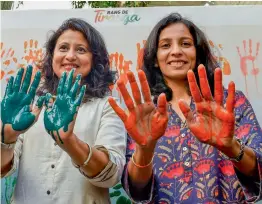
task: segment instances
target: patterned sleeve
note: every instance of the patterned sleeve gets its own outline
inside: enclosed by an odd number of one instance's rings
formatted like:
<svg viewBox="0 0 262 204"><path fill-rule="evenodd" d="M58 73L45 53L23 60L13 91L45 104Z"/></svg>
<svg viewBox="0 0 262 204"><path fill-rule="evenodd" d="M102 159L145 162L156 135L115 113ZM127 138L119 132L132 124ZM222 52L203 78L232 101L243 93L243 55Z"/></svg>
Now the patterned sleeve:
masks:
<svg viewBox="0 0 262 204"><path fill-rule="evenodd" d="M128 167L127 169L128 162L132 162L130 160L135 149L135 143L130 136L128 136L127 141L126 159L126 163L122 177L122 184L127 194L133 203L138 204L146 204L153 203L154 193L154 186L155 182L154 179L154 175L153 173L152 179L148 184L143 191L144 192L135 192L135 189L132 185L129 179L128 172Z"/></svg>
<svg viewBox="0 0 262 204"><path fill-rule="evenodd" d="M22 148L24 135L20 135L17 140L14 151L14 157L13 157L11 169L1 178L1 203L5 204L10 203L11 203L14 192L16 185L16 180L17 182L19 163L20 157L22 153Z"/></svg>
<svg viewBox="0 0 262 204"><path fill-rule="evenodd" d="M12 166L10 170L2 177L5 178L10 176L17 171L19 164L20 157L22 153L22 147L23 143L24 135L20 135L17 140L16 144L15 145L14 154Z"/></svg>
<svg viewBox="0 0 262 204"><path fill-rule="evenodd" d="M262 195L262 130L257 120L253 109L249 101L241 91L237 91L236 94L235 108L236 116L236 131L235 129L236 136L244 141L245 145L253 149L256 155L257 161L258 174L258 179L251 180L253 179L244 175L236 169L236 173L244 192L245 197L247 202L253 203L261 199Z"/></svg>

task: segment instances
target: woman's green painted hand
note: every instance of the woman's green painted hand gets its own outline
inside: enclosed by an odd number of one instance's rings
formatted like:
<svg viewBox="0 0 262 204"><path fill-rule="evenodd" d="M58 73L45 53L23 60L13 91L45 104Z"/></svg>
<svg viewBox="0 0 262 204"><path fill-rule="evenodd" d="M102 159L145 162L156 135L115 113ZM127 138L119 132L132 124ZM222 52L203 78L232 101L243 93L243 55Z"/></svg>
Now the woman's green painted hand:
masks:
<svg viewBox="0 0 262 204"><path fill-rule="evenodd" d="M21 134L25 132L36 122L39 115L40 114L45 97L43 96L39 97L35 107L32 110L32 106L36 92L38 86L41 78L41 73L37 72L30 87L30 85L32 74L32 66L28 65L26 72L25 77L22 84L22 79L24 71L23 67L20 69L15 79L12 77L9 79L3 100L1 102L1 139L3 143L11 143L16 141L17 137Z"/></svg>
<svg viewBox="0 0 262 204"><path fill-rule="evenodd" d="M77 97L77 92L80 86L81 75L78 75L75 80L74 85L73 82L74 69L72 69L67 77L66 72L63 73L58 86L56 100L52 104L52 95L47 93L46 98L46 104L47 108L44 115L44 122L46 130L59 145L64 144L65 140L69 139L73 135L73 131L76 117L77 115L77 111L81 103L85 93L86 86L81 86L80 92Z"/></svg>

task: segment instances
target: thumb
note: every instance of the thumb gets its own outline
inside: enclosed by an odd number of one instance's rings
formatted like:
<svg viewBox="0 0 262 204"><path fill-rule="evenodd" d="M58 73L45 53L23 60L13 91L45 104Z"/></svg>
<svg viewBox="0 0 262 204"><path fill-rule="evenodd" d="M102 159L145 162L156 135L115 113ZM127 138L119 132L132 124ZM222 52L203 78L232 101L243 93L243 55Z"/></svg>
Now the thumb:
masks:
<svg viewBox="0 0 262 204"><path fill-rule="evenodd" d="M35 120L36 122L38 118L43 107L43 104L45 100L46 96L40 96L37 101L36 104L33 109L32 112L35 116Z"/></svg>
<svg viewBox="0 0 262 204"><path fill-rule="evenodd" d="M190 108L187 103L183 100L181 99L178 104L180 109L185 117L187 122L189 123L193 121L194 119L193 113L192 112Z"/></svg>

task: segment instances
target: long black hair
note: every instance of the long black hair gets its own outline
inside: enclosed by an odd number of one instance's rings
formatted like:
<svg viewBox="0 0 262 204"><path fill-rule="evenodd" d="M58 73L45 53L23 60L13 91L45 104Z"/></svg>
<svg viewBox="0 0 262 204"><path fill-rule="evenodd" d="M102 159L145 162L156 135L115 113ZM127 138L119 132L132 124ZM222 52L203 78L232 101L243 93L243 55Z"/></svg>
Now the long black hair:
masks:
<svg viewBox="0 0 262 204"><path fill-rule="evenodd" d="M218 67L218 63L215 60L211 53L210 47L204 33L192 22L184 18L178 13L172 13L160 20L155 26L151 32L149 36L145 45L144 51L143 62L143 70L145 71L150 88L155 101L161 93L165 93L168 101L172 100L172 90L167 85L164 80L161 70L157 68L155 63L156 61L158 46L159 38L161 31L171 24L178 23L183 23L189 30L192 36L194 41L194 45L196 49L196 66L194 70L196 77L198 85L199 85L199 80L198 75L197 68L199 64L203 64L206 68L207 75L211 90L214 96L214 70Z"/></svg>

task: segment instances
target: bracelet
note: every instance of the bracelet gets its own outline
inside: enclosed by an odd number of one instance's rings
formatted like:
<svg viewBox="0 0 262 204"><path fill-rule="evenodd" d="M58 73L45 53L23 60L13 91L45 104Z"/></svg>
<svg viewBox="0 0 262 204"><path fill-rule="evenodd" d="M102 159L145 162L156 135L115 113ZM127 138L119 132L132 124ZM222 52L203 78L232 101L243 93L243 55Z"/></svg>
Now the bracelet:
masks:
<svg viewBox="0 0 262 204"><path fill-rule="evenodd" d="M83 164L84 165L78 165L73 162L73 160L71 160L73 165L77 168L80 169L80 167L85 167L88 163L90 160L92 156L92 149L88 143L86 143L89 149L89 153L88 156L86 160Z"/></svg>
<svg viewBox="0 0 262 204"><path fill-rule="evenodd" d="M131 159L131 160L136 167L141 168L145 168L149 166L153 163L153 158L155 157L152 157L152 160L146 165L142 166L136 163L135 164L134 158L134 154L133 152Z"/></svg>
<svg viewBox="0 0 262 204"><path fill-rule="evenodd" d="M240 152L236 157L232 158L229 157L223 154L225 158L231 161L233 161L237 162L241 161L242 157L243 159L245 145L243 141L241 139L237 138L236 139L240 144Z"/></svg>
<svg viewBox="0 0 262 204"><path fill-rule="evenodd" d="M1 143L1 148L6 149L13 149L15 147L16 143L17 142L6 144L2 142Z"/></svg>

